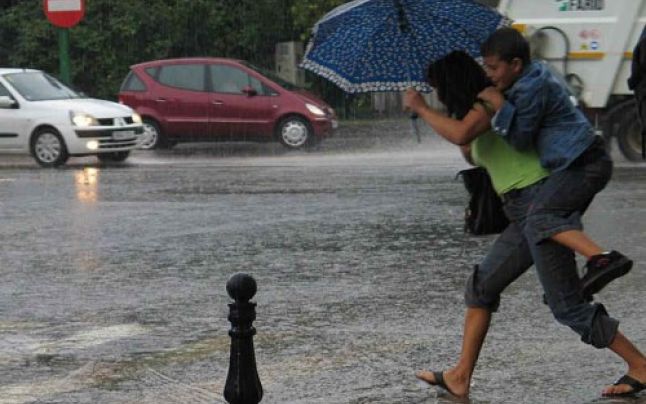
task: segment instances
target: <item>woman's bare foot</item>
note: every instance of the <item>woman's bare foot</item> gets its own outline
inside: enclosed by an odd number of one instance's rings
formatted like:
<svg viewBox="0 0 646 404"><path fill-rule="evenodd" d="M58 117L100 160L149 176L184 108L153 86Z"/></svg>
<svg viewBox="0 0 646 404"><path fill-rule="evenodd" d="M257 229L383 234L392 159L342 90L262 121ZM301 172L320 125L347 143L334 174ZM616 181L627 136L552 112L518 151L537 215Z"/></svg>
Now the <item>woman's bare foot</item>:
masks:
<svg viewBox="0 0 646 404"><path fill-rule="evenodd" d="M437 379L435 372L424 370L416 372L416 377L421 380L429 384L441 387L448 391L451 394L457 397L462 398L467 397L469 393L469 388L470 378L454 369L449 369L449 370L439 373L441 380Z"/></svg>
<svg viewBox="0 0 646 404"><path fill-rule="evenodd" d="M606 386L603 390L601 395L605 396L628 395L639 391L642 389L646 388L646 366L634 369L629 369L627 375L631 378L636 382L636 386L632 386L628 384L624 383L614 385Z"/></svg>

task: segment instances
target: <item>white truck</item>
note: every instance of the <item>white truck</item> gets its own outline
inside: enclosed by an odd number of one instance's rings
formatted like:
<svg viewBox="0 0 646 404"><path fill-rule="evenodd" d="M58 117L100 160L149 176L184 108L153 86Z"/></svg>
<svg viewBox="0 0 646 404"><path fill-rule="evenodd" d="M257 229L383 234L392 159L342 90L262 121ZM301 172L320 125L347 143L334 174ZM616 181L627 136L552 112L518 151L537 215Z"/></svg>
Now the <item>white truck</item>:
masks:
<svg viewBox="0 0 646 404"><path fill-rule="evenodd" d="M622 153L628 160L641 161L641 129L633 94L626 85L629 76L633 49L637 43L646 22L646 1L640 0L500 0L496 6L499 11L513 20L513 26L531 41L534 58L545 59L556 70L560 72L592 121L608 140L614 136Z"/></svg>

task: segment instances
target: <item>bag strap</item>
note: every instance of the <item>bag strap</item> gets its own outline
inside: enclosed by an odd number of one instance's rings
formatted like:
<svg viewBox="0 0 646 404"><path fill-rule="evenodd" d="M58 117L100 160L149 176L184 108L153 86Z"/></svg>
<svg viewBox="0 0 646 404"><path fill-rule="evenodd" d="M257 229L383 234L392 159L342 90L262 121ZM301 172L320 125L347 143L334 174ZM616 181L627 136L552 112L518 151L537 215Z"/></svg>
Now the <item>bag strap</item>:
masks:
<svg viewBox="0 0 646 404"><path fill-rule="evenodd" d="M478 104L482 106L487 114L488 116L493 117L496 113L495 109L491 103L479 97L477 97L474 104Z"/></svg>

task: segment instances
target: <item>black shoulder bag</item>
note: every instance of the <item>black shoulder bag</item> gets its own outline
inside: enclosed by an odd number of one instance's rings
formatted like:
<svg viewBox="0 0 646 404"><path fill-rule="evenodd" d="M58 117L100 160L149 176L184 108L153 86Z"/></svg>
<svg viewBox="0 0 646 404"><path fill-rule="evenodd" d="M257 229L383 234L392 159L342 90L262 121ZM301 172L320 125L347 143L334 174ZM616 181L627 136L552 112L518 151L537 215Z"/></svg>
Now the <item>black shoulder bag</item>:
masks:
<svg viewBox="0 0 646 404"><path fill-rule="evenodd" d="M469 204L465 211L465 232L477 235L495 234L500 233L506 228L509 222L502 208L502 201L495 191L490 178L486 170L482 166L469 169L463 170L457 174L461 177L470 196Z"/></svg>

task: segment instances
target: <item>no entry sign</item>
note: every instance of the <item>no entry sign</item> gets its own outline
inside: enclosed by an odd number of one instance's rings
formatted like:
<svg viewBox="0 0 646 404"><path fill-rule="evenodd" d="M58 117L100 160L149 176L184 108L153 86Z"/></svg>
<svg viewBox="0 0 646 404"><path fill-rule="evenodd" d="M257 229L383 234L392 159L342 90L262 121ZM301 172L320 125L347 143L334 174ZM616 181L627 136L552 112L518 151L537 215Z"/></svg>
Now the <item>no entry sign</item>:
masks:
<svg viewBox="0 0 646 404"><path fill-rule="evenodd" d="M74 26L82 20L85 10L84 0L44 0L44 11L49 21L54 25L63 28L69 28Z"/></svg>

